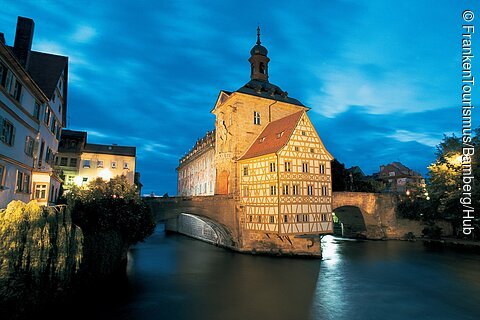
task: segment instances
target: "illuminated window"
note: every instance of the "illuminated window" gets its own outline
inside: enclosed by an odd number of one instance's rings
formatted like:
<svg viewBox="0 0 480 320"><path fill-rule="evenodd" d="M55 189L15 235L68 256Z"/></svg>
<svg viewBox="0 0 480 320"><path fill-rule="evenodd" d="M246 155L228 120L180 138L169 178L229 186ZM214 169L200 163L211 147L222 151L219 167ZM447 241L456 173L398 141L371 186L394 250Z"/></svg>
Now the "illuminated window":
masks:
<svg viewBox="0 0 480 320"><path fill-rule="evenodd" d="M97 168L103 168L104 166L104 161L102 160L98 160L97 163Z"/></svg>
<svg viewBox="0 0 480 320"><path fill-rule="evenodd" d="M283 188L283 195L288 195L289 193L289 185L284 185Z"/></svg>
<svg viewBox="0 0 480 320"><path fill-rule="evenodd" d="M389 174L387 175L391 176L395 176L395 172L389 172Z"/></svg>
<svg viewBox="0 0 480 320"><path fill-rule="evenodd" d="M124 161L123 165L123 169L129 169L129 163L125 161Z"/></svg>
<svg viewBox="0 0 480 320"><path fill-rule="evenodd" d="M116 169L117 167L117 162L116 161L112 161L111 163L111 167L112 169Z"/></svg>
<svg viewBox="0 0 480 320"><path fill-rule="evenodd" d="M321 164L320 167L320 172L321 174L325 174L325 165Z"/></svg>
<svg viewBox="0 0 480 320"><path fill-rule="evenodd" d="M285 172L290 172L291 170L291 162L285 162Z"/></svg>
<svg viewBox="0 0 480 320"><path fill-rule="evenodd" d="M256 111L254 111L254 123L255 125L259 125L261 124L260 119L260 113Z"/></svg>
<svg viewBox="0 0 480 320"><path fill-rule="evenodd" d="M83 168L90 168L90 160L83 160Z"/></svg>
<svg viewBox="0 0 480 320"><path fill-rule="evenodd" d="M323 221L327 221L327 217L326 214L322 214L321 216L321 220Z"/></svg>

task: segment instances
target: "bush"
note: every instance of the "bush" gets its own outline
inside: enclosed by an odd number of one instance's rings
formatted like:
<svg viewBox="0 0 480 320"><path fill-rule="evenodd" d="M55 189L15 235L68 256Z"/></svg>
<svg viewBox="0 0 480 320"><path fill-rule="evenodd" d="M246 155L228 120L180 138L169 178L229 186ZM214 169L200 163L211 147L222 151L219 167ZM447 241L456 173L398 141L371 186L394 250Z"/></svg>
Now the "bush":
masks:
<svg viewBox="0 0 480 320"><path fill-rule="evenodd" d="M442 228L435 225L429 225L422 230L422 234L426 237L433 239L440 239L443 233Z"/></svg>

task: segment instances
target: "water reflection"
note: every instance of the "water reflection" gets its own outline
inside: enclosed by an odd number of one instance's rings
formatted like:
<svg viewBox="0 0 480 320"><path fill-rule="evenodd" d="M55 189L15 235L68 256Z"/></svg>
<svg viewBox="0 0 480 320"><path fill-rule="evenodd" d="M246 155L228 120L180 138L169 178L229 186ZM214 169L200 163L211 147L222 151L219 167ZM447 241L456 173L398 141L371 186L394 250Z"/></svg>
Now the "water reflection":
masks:
<svg viewBox="0 0 480 320"><path fill-rule="evenodd" d="M254 256L232 252L176 234L166 235L161 227L145 242L130 250L127 283L121 283L99 299L81 304L82 308L74 313L81 319L147 320L152 319L289 319L447 319L479 319L480 291L480 255L459 253L451 250L434 250L424 247L422 243L373 241L354 241L332 237L325 237L322 244L324 256L323 260L315 260Z"/></svg>

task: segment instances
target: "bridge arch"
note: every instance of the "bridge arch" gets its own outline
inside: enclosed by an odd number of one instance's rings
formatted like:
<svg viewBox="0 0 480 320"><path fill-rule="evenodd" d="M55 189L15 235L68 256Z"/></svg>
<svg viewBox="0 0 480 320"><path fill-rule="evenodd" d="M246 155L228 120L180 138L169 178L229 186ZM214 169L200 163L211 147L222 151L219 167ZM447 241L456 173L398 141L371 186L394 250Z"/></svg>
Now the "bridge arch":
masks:
<svg viewBox="0 0 480 320"><path fill-rule="evenodd" d="M232 236L227 228L215 221L205 217L189 213L180 213L177 218L176 224L177 228L176 232L217 245L225 247L230 247L234 245Z"/></svg>
<svg viewBox="0 0 480 320"><path fill-rule="evenodd" d="M362 211L359 207L350 205L346 205L335 208L333 211L334 217L334 234L340 235L344 237L350 237L361 238L366 237L367 228L365 220Z"/></svg>

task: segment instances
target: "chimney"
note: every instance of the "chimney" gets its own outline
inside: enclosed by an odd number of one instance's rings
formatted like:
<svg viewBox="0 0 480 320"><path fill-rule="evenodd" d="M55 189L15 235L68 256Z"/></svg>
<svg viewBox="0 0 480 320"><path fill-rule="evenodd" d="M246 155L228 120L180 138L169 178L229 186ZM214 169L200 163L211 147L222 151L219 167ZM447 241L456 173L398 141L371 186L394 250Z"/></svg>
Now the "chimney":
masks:
<svg viewBox="0 0 480 320"><path fill-rule="evenodd" d="M26 68L28 67L29 58L32 45L33 36L34 30L34 21L31 19L18 16L17 25L14 43L13 51L15 55L23 66Z"/></svg>
<svg viewBox="0 0 480 320"><path fill-rule="evenodd" d="M4 45L5 45L5 40L4 33L2 32L0 32L0 43Z"/></svg>

